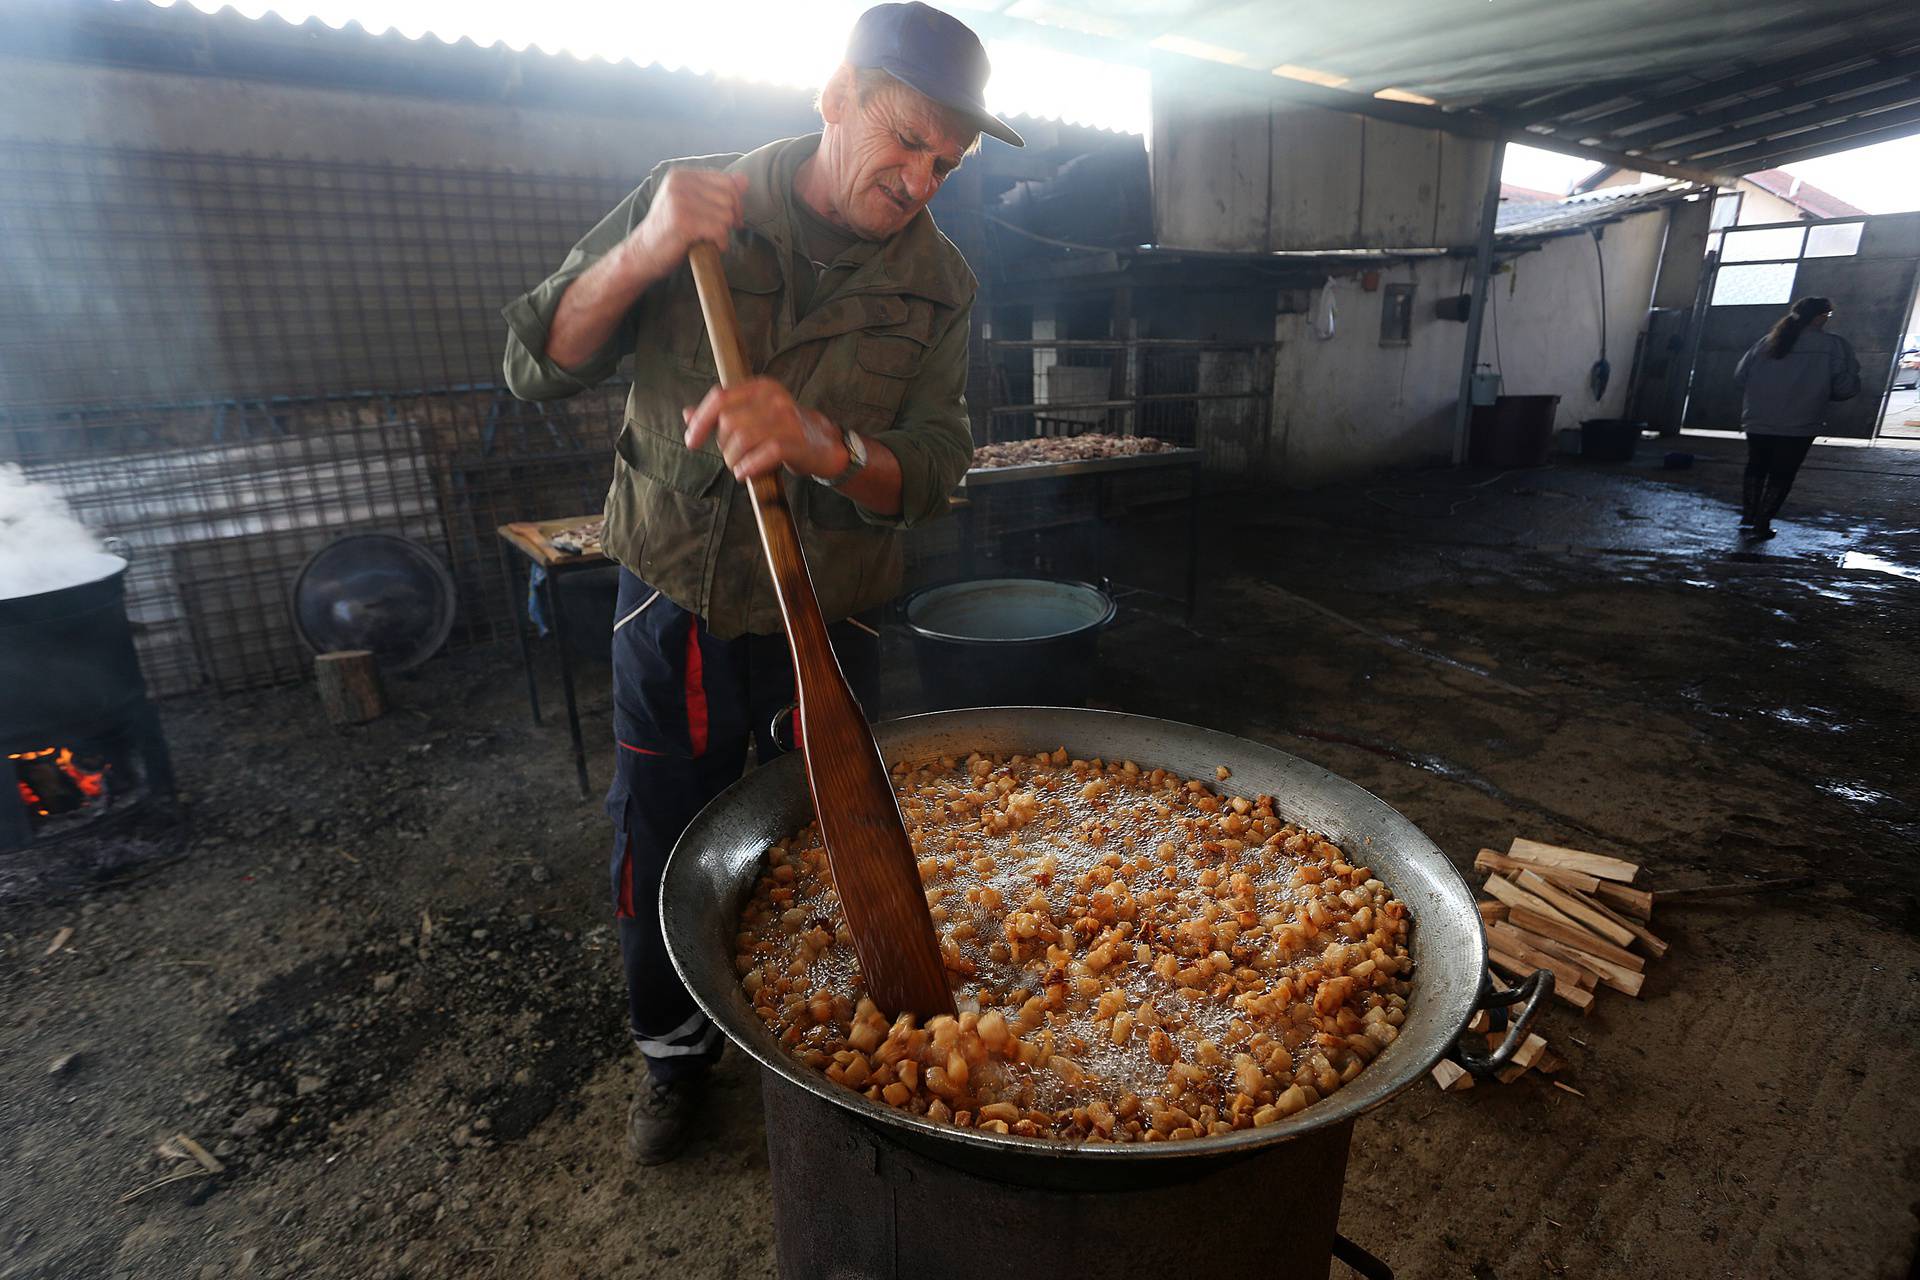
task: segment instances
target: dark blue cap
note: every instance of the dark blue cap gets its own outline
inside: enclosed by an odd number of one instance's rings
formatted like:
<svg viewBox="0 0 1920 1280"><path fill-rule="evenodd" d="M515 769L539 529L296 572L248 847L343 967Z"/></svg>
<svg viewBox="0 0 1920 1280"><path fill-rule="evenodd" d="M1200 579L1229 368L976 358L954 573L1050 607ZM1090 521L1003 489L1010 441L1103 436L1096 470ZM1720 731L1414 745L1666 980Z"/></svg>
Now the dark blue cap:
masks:
<svg viewBox="0 0 1920 1280"><path fill-rule="evenodd" d="M849 39L845 61L855 68L880 68L929 99L960 114L981 131L1018 148L1025 144L1017 132L985 108L984 91L991 69L984 48L972 29L947 14L915 0L909 3L887 3L868 9L857 21Z"/></svg>

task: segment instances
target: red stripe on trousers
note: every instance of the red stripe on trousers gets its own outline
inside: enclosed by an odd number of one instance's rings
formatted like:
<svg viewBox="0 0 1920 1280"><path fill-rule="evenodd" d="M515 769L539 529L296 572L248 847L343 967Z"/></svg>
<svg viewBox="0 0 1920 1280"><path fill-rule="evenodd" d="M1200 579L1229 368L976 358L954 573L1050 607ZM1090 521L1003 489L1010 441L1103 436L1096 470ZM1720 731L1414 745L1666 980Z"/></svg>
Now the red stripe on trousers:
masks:
<svg viewBox="0 0 1920 1280"><path fill-rule="evenodd" d="M618 746L633 753L648 756L661 756L663 753L636 746L620 740L616 740Z"/></svg>
<svg viewBox="0 0 1920 1280"><path fill-rule="evenodd" d="M685 671L685 694L691 754L695 757L703 756L708 743L708 713L707 698L704 690L702 657L698 637L698 620L689 618L688 647Z"/></svg>
<svg viewBox="0 0 1920 1280"><path fill-rule="evenodd" d="M623 919L635 919L634 897L635 893L631 839L629 836L622 850L619 895L616 907L616 917Z"/></svg>

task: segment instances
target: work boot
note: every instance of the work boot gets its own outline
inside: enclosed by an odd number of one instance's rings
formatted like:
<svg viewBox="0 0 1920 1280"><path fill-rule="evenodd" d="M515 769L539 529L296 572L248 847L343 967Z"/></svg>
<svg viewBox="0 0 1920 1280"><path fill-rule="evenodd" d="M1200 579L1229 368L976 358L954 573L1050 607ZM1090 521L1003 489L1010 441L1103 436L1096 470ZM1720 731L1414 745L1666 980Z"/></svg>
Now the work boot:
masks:
<svg viewBox="0 0 1920 1280"><path fill-rule="evenodd" d="M690 1136L706 1086L706 1072L670 1081L663 1081L649 1077L642 1085L629 1110L628 1151L636 1163L648 1166L666 1163L678 1155Z"/></svg>
<svg viewBox="0 0 1920 1280"><path fill-rule="evenodd" d="M1750 537L1758 541L1774 537L1776 532L1772 526L1772 520L1778 513L1787 495L1787 489L1769 477L1757 504Z"/></svg>
<svg viewBox="0 0 1920 1280"><path fill-rule="evenodd" d="M1742 510L1739 527L1745 529L1753 528L1758 522L1760 507L1766 478L1764 473L1757 474L1748 473L1744 476Z"/></svg>

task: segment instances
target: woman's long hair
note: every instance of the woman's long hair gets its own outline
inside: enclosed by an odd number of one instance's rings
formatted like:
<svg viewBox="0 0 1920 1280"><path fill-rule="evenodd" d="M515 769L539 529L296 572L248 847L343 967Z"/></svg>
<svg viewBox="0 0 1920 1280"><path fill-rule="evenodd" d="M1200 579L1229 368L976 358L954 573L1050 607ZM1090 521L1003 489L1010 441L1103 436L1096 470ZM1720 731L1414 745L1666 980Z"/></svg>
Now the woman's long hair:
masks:
<svg viewBox="0 0 1920 1280"><path fill-rule="evenodd" d="M1775 322L1766 336L1767 352L1770 358L1780 359L1790 353L1803 330L1816 319L1832 311L1831 299L1809 295L1793 303L1788 312Z"/></svg>

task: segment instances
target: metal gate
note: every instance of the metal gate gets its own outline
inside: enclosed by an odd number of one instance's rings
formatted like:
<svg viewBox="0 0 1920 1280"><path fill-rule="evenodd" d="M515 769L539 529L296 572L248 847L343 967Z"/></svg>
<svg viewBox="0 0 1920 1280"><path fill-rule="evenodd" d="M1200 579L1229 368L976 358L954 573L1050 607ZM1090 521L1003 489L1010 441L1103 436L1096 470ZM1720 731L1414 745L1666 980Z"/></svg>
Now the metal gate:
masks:
<svg viewBox="0 0 1920 1280"><path fill-rule="evenodd" d="M1920 213L1869 217L1733 227L1709 237L1709 251L1719 250L1704 295L1708 300L1690 380L1685 426L1735 431L1741 422L1741 392L1732 379L1738 361L1795 299L1809 295L1830 297L1836 310L1829 328L1850 340L1861 362L1862 391L1855 399L1830 405L1824 436L1873 438L1920 277Z"/></svg>

